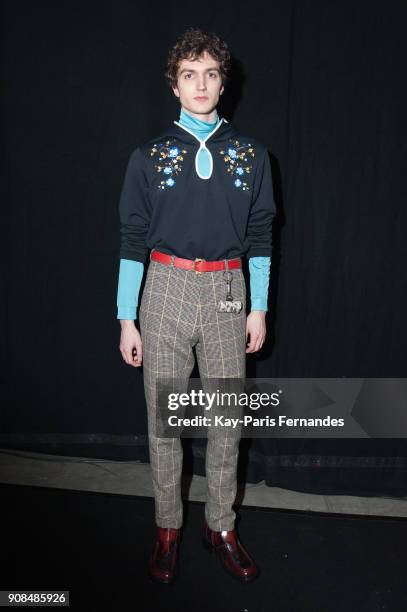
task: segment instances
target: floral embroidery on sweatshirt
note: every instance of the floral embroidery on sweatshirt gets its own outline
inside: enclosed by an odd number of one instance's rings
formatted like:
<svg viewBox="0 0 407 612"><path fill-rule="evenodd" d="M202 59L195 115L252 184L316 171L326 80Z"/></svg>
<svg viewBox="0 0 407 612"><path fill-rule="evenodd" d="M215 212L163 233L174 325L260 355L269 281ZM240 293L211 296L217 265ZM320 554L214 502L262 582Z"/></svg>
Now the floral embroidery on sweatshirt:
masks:
<svg viewBox="0 0 407 612"><path fill-rule="evenodd" d="M158 185L158 188L162 190L176 186L176 178L182 169L182 162L187 151L176 146L176 140L174 139L163 142L154 144L150 152L151 157L156 156L156 162L154 166L157 172L162 174L163 178Z"/></svg>
<svg viewBox="0 0 407 612"><path fill-rule="evenodd" d="M242 144L237 140L229 139L230 144L227 149L222 149L218 152L225 157L223 157L227 167L227 171L232 175L234 187L245 191L249 190L249 186L248 181L244 180L246 176L252 172L252 166L250 158L255 156L255 152L254 149L250 143Z"/></svg>

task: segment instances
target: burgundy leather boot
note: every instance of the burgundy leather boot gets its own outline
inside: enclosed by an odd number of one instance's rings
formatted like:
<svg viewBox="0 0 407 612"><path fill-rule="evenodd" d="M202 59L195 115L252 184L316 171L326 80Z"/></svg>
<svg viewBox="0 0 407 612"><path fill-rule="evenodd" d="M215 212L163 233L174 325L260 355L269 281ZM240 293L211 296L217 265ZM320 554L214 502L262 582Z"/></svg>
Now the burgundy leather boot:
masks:
<svg viewBox="0 0 407 612"><path fill-rule="evenodd" d="M216 554L226 572L241 582L248 582L252 581L259 576L260 571L251 557L243 547L239 540L235 529L227 531L214 531L210 529L205 519L203 530L203 543L206 549Z"/></svg>
<svg viewBox="0 0 407 612"><path fill-rule="evenodd" d="M176 569L178 557L178 552L181 535L181 529L171 528L165 528L157 527L157 539L149 563L149 574L152 579L157 582L168 584L172 583L176 575Z"/></svg>

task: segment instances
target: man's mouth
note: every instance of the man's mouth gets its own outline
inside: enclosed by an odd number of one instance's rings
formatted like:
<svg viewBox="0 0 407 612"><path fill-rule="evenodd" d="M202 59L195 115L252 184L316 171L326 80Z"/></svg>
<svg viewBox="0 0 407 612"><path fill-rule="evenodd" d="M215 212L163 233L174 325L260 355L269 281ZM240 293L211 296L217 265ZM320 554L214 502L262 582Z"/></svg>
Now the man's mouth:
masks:
<svg viewBox="0 0 407 612"><path fill-rule="evenodd" d="M194 98L195 100L202 101L208 100L208 97L204 96L198 96Z"/></svg>

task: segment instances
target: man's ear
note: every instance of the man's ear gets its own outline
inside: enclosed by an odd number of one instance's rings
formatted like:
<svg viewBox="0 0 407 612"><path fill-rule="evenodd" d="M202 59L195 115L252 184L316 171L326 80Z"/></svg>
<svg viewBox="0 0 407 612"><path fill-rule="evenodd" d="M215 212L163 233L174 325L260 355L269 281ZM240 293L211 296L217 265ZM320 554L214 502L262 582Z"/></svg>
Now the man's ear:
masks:
<svg viewBox="0 0 407 612"><path fill-rule="evenodd" d="M180 94L179 95L179 91L177 87L178 86L173 86L175 87L172 87L174 93L178 98Z"/></svg>

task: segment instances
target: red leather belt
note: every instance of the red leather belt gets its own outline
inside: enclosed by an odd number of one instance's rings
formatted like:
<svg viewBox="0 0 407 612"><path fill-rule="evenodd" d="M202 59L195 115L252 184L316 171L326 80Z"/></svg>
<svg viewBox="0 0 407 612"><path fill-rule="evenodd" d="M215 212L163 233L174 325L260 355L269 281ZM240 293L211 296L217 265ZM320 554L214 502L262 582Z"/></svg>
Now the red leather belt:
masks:
<svg viewBox="0 0 407 612"><path fill-rule="evenodd" d="M182 258L164 253L153 249L150 254L150 260L157 261L166 265L173 265L176 267L188 270L192 270L198 273L212 271L221 271L221 270L241 268L241 257L227 260L226 259L213 261L208 261L197 257L195 260ZM227 261L228 266L225 265Z"/></svg>

